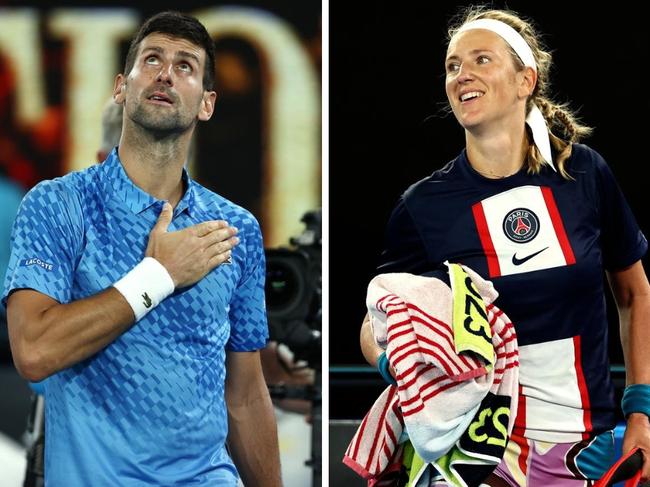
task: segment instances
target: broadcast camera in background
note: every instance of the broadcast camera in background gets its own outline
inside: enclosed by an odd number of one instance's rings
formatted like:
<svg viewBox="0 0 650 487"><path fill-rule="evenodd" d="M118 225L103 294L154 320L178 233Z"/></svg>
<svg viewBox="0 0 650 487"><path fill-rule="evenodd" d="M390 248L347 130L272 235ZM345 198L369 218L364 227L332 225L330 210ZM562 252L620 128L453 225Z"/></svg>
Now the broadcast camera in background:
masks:
<svg viewBox="0 0 650 487"><path fill-rule="evenodd" d="M320 368L321 356L321 342L322 302L321 298L322 248L321 209L317 209L304 214L301 220L307 228L299 236L290 238L290 247L282 247L265 250L267 268L265 293L270 334L270 339L287 346L293 353L296 360L304 360L313 368Z"/></svg>
<svg viewBox="0 0 650 487"><path fill-rule="evenodd" d="M321 471L321 406L322 402L321 385L321 356L322 290L321 280L322 264L322 249L321 210L317 209L304 214L301 220L307 228L297 237L290 238L290 246L265 250L267 267L265 295L270 335L270 339L289 348L293 354L293 362L305 361L314 373L312 384L305 386L269 385L270 396L275 399L308 399L311 403L310 415L312 428L311 443L311 458L306 462L313 470L312 486L318 487L322 486Z"/></svg>

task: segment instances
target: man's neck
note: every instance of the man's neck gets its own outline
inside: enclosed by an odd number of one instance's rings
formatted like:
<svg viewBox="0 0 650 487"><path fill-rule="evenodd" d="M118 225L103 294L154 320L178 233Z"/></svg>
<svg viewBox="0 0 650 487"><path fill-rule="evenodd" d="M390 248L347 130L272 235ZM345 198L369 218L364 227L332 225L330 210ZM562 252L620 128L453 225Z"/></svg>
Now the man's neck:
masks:
<svg viewBox="0 0 650 487"><path fill-rule="evenodd" d="M175 207L182 197L184 190L182 180L182 171L189 152L189 144L192 133L190 130L187 134L176 134L163 138L158 138L149 134L142 134L132 131L124 131L120 143L118 153L126 173L133 183L147 193L160 200L166 200Z"/></svg>

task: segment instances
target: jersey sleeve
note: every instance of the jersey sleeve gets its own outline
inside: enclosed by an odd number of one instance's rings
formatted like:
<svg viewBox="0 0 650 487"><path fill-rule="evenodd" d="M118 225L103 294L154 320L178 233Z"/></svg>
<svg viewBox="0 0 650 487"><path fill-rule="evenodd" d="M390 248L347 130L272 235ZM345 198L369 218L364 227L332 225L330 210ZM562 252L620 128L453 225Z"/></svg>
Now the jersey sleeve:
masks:
<svg viewBox="0 0 650 487"><path fill-rule="evenodd" d="M243 227L239 233L241 241L240 245L244 245L246 254L242 276L232 298L230 309L231 335L226 348L230 351L252 351L265 347L269 336L265 305L265 256L262 237L258 222L251 216L243 221Z"/></svg>
<svg viewBox="0 0 650 487"><path fill-rule="evenodd" d="M597 189L600 197L599 206L602 226L601 237L604 267L608 270L616 270L624 268L636 262L644 256L648 247L648 243L637 222L611 170L602 157L598 156L596 161Z"/></svg>
<svg viewBox="0 0 650 487"><path fill-rule="evenodd" d="M415 223L407 207L406 197L403 195L398 202L392 213L386 228L384 249L380 255L377 273L404 272L419 274L429 270L427 265L428 259L427 253L421 237L417 230Z"/></svg>
<svg viewBox="0 0 650 487"><path fill-rule="evenodd" d="M47 295L61 303L70 302L74 271L83 231L80 205L72 192L61 181L42 181L25 196L19 208L13 227L11 241L11 252L6 275L2 300L5 307L9 295L14 291L20 289L32 289Z"/></svg>

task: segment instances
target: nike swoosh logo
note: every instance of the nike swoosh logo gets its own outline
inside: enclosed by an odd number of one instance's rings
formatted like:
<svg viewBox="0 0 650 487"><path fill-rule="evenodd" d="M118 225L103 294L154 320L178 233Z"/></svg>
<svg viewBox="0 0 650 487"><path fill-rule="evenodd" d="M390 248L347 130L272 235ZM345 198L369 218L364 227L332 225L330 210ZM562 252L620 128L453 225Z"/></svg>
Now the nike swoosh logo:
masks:
<svg viewBox="0 0 650 487"><path fill-rule="evenodd" d="M516 266L518 266L524 264L524 263L538 255L550 247L546 247L534 253L522 258L521 259L517 258L516 253L512 255L512 263Z"/></svg>

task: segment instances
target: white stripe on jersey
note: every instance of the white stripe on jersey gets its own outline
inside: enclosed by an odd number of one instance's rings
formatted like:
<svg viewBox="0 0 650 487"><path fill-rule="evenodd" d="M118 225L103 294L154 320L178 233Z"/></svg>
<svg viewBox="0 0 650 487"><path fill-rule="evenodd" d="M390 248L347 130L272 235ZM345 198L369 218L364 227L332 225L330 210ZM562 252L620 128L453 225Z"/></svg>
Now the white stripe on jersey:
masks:
<svg viewBox="0 0 650 487"><path fill-rule="evenodd" d="M577 344L575 338L567 338L553 341L519 347L520 374L519 378L525 402L525 437L536 440L556 442L576 442L582 440L585 429L585 413L580 389L586 390L581 364L576 363L576 348Z"/></svg>

